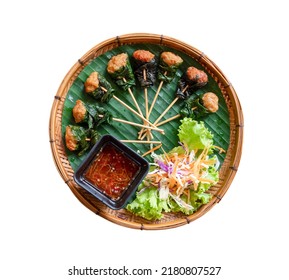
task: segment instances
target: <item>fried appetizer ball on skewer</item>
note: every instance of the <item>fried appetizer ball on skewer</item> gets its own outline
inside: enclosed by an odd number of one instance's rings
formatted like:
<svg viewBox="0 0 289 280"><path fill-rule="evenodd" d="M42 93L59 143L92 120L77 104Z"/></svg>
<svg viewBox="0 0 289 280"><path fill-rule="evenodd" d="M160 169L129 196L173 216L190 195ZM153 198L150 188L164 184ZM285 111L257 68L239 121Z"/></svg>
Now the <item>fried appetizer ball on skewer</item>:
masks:
<svg viewBox="0 0 289 280"><path fill-rule="evenodd" d="M97 142L100 136L98 132L94 130L90 129L86 130L86 129L80 126L74 125L70 125L66 126L65 136L64 136L67 149L73 152L77 152L79 157L80 156Z"/></svg>
<svg viewBox="0 0 289 280"><path fill-rule="evenodd" d="M158 78L160 81L160 83L157 90L155 95L148 113L148 117L150 115L160 92L164 82L170 83L173 80L178 69L183 62L182 58L179 56L171 52L162 52L160 56L160 61L158 69Z"/></svg>
<svg viewBox="0 0 289 280"><path fill-rule="evenodd" d="M218 105L218 99L217 95L212 92L208 92L204 94L201 99L203 105L209 112L214 113L217 111L218 111L219 106Z"/></svg>
<svg viewBox="0 0 289 280"><path fill-rule="evenodd" d="M203 94L197 98L190 98L186 100L183 107L180 111L180 115L183 117L189 117L197 120L201 118L205 117L209 114L217 112L219 107L218 103L219 99L217 95L215 93L211 92L206 92L208 93Z"/></svg>
<svg viewBox="0 0 289 280"><path fill-rule="evenodd" d="M73 116L76 123L81 123L86 122L86 121L88 117L88 113L84 103L80 100L77 100L75 105L72 110Z"/></svg>
<svg viewBox="0 0 289 280"><path fill-rule="evenodd" d="M112 97L114 93L114 90L111 85L102 75L95 71L93 71L86 80L84 84L84 91L91 96L97 100L103 103L108 103L109 101Z"/></svg>
<svg viewBox="0 0 289 280"><path fill-rule="evenodd" d="M74 106L72 111L74 119L77 124L81 123L85 123L88 124L88 128L94 128L105 122L109 123L109 125L112 121L112 115L104 108L97 105L86 104L81 100L77 100L75 106Z"/></svg>
<svg viewBox="0 0 289 280"><path fill-rule="evenodd" d="M66 147L71 151L75 151L79 149L81 144L81 137L82 133L85 134L85 130L83 128L79 128L79 132L74 131L74 127L70 125L69 125L67 127L66 125L65 138ZM83 147L86 145L82 145ZM79 135L79 137L76 136ZM86 143L87 142L83 143L86 144Z"/></svg>
<svg viewBox="0 0 289 280"><path fill-rule="evenodd" d="M206 73L203 71L191 66L192 67L188 67L186 71L182 76L178 83L178 85L177 96L182 99L186 99L190 97L190 95L194 93L196 90L201 88L206 85L208 81L208 77Z"/></svg>
<svg viewBox="0 0 289 280"><path fill-rule="evenodd" d="M98 88L99 88L99 73L97 72L92 72L85 82L84 84L85 88L85 91L88 93L90 93L94 91Z"/></svg>
<svg viewBox="0 0 289 280"><path fill-rule="evenodd" d="M157 68L157 62L154 54L149 51L145 50L137 50L132 54L134 73L135 75L142 88L153 86L156 80Z"/></svg>
<svg viewBox="0 0 289 280"><path fill-rule="evenodd" d="M147 121L144 117L142 112L139 106L137 101L134 96L133 91L132 93L131 87L135 85L135 79L131 65L127 53L122 53L112 57L109 61L107 67L107 71L112 78L118 86L122 88L124 91L128 91L137 109L138 110L137 115L145 121ZM120 100L117 101L121 102ZM126 104L123 105L127 106ZM131 110L134 113L133 111Z"/></svg>
<svg viewBox="0 0 289 280"><path fill-rule="evenodd" d="M132 68L127 53L122 53L112 57L109 61L107 65L107 71L109 75L110 75L117 85L121 87L125 92L129 88L133 86L135 86L135 80Z"/></svg>
<svg viewBox="0 0 289 280"><path fill-rule="evenodd" d="M114 118L110 112L104 108L97 105L91 104L86 104L82 101L81 100L77 100L75 105L72 110L72 112L74 119L77 124L81 124L85 123L88 124L88 128L91 129L97 129L95 128L103 123L112 124L114 121L117 122L128 124L134 126L146 128L149 128L151 127L136 123L130 121L117 118ZM160 132L163 133L162 129L155 128L151 128L152 129Z"/></svg>
<svg viewBox="0 0 289 280"><path fill-rule="evenodd" d="M158 74L158 79L165 82L169 83L173 80L178 69L181 65L183 63L183 59L179 56L171 52L167 51L168 52L162 52L160 56L160 60Z"/></svg>

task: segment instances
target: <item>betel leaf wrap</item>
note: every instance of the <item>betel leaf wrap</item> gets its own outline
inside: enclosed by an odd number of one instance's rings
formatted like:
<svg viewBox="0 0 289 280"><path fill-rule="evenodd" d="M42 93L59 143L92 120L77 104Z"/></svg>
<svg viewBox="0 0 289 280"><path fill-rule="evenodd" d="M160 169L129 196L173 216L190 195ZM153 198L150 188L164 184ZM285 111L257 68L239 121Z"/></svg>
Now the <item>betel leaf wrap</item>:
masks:
<svg viewBox="0 0 289 280"><path fill-rule="evenodd" d="M180 111L180 115L184 118L185 117L191 118L197 120L201 119L205 117L209 114L211 113L202 103L202 96L204 95L201 95L201 96L197 98L192 96L189 99L185 100L184 104Z"/></svg>
<svg viewBox="0 0 289 280"><path fill-rule="evenodd" d="M133 65L135 77L136 77L142 88L153 86L156 80L157 70L157 62L155 58L148 62L144 62L140 60L133 58ZM144 69L146 72L146 78L145 80L144 73Z"/></svg>
<svg viewBox="0 0 289 280"><path fill-rule="evenodd" d="M81 124L87 124L89 128L92 128L94 123L93 117L89 113L87 109L87 106L81 100L77 100L77 101L73 109L73 112L75 108L80 105L82 109L81 111L81 113L75 112L77 113L73 113L73 116L76 123ZM83 108L85 108L85 112L83 109ZM78 115L81 114L81 116Z"/></svg>
<svg viewBox="0 0 289 280"><path fill-rule="evenodd" d="M98 72L99 86L99 87L92 92L88 92L88 94L92 96L94 98L102 103L108 103L112 97L114 93L114 90L110 83L100 74Z"/></svg>
<svg viewBox="0 0 289 280"><path fill-rule="evenodd" d="M90 145L88 141L87 140L87 130L84 128L80 126L74 125L69 125L70 128L74 138L74 141L77 143L75 151L77 151L79 156L81 156L85 151L89 149Z"/></svg>
<svg viewBox="0 0 289 280"><path fill-rule="evenodd" d="M118 86L122 88L125 92L129 88L136 85L135 78L133 72L132 67L128 59L126 65L122 67L118 70L112 73L109 72L109 74Z"/></svg>
<svg viewBox="0 0 289 280"><path fill-rule="evenodd" d="M178 82L178 86L176 94L179 98L184 100L185 99L189 98L195 91L204 86L208 83L207 82L203 82L203 83L192 80L189 79L186 73L184 73Z"/></svg>
<svg viewBox="0 0 289 280"><path fill-rule="evenodd" d="M183 62L182 60L178 63L177 64L169 65L160 57L160 61L158 67L158 78L159 80L164 82L169 83L173 80L175 76L177 71Z"/></svg>
<svg viewBox="0 0 289 280"><path fill-rule="evenodd" d="M73 151L77 152L77 155L80 156L82 155L96 143L100 137L100 135L96 130L92 129L85 129L84 127L75 125L69 125L70 128L74 138L74 140L77 145L76 144L76 149Z"/></svg>
<svg viewBox="0 0 289 280"><path fill-rule="evenodd" d="M100 136L99 132L93 129L90 129L86 131L87 139L89 139L89 144L90 148L97 143L100 137Z"/></svg>
<svg viewBox="0 0 289 280"><path fill-rule="evenodd" d="M74 107L72 111L74 119L77 124L87 124L88 128L95 128L101 124L105 122L111 124L112 120L112 116L110 112L106 109L96 104L87 104L82 101L81 99L77 100Z"/></svg>
<svg viewBox="0 0 289 280"><path fill-rule="evenodd" d="M88 115L90 115L93 120L93 124L90 126L88 127L90 128L94 127L94 128L102 124L102 123L106 123L111 124L112 122L112 115L108 110L103 107L93 104L87 104L85 105L88 113Z"/></svg>
<svg viewBox="0 0 289 280"><path fill-rule="evenodd" d="M94 126L94 122L95 124L94 119L92 116L93 115L90 115L87 111L87 117L85 121L82 121L87 123L89 128L93 128Z"/></svg>

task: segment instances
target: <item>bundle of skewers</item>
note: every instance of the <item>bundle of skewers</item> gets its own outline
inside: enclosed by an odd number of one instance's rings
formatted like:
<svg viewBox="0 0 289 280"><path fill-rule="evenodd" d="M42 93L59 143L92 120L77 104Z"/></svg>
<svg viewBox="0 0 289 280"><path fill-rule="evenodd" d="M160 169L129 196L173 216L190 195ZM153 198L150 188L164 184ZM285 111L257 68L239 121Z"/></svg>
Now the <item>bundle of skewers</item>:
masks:
<svg viewBox="0 0 289 280"><path fill-rule="evenodd" d="M159 127L175 119L183 117L190 117L194 119L199 119L218 110L218 98L216 94L208 92L200 96L196 95L196 91L206 85L208 81L207 74L203 71L192 66L187 68L179 80L177 86L174 99L153 123L150 119L151 113L161 92L164 83L170 83L176 78L176 74L183 62L181 57L171 52L162 52L158 59L152 52L145 50L136 50L132 55L132 64L131 64L127 53L121 53L112 57L108 62L107 67L107 73L119 88L124 92L128 92L135 108L131 107L121 99L115 95L115 89L106 78L97 71L93 71L88 77L84 83L84 94L91 96L97 102L94 104L87 104L81 100L77 100L72 110L73 118L75 123L66 127L65 137L66 147L71 151L76 152L81 155L97 142L100 135L97 131L97 127L105 123L113 126L114 121L141 128L140 129L135 139L123 139L122 142L129 143L149 144L149 150L143 156L150 154L162 146L161 141L154 140L154 133L166 134L164 130ZM142 123L138 123L114 117L110 112L101 105L108 103L112 98L140 119ZM142 111L136 99L132 89L138 85L143 89L144 97L144 104L145 112ZM179 114L161 121L170 110L180 99L183 104ZM148 91L151 87L155 85L156 81L160 81L158 87L151 104L149 104Z"/></svg>

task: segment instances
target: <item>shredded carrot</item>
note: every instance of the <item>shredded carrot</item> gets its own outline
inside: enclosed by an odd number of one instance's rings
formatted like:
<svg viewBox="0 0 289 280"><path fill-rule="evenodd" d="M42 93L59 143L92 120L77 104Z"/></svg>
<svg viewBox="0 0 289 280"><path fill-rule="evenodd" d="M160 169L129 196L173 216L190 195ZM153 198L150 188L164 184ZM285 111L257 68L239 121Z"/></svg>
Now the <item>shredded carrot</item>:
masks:
<svg viewBox="0 0 289 280"><path fill-rule="evenodd" d="M161 146L164 154L156 160L158 168L152 172L148 174L146 178L154 185L160 187L168 187L172 195L176 197L180 197L183 194L187 196L189 202L190 196L190 189L197 190L200 183L207 183L214 184L218 182L212 180L205 177L207 173L207 168L217 161L213 158L209 158L208 154L209 150L209 147L206 147L201 151L196 150L189 153L187 148L184 154L171 153L167 154Z"/></svg>
<svg viewBox="0 0 289 280"><path fill-rule="evenodd" d="M158 144L160 145L154 147L148 151L146 152L142 155L143 157L149 154L158 149L162 146L162 144Z"/></svg>
<svg viewBox="0 0 289 280"><path fill-rule="evenodd" d="M213 148L215 148L219 150L219 153L226 153L226 151L222 148L218 146L214 145L213 144Z"/></svg>

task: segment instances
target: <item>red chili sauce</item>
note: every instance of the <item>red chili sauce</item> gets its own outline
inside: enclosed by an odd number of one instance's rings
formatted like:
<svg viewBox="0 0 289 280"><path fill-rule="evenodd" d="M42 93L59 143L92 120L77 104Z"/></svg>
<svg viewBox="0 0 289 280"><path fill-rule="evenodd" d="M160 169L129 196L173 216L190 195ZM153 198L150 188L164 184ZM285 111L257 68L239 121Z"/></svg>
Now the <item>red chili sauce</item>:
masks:
<svg viewBox="0 0 289 280"><path fill-rule="evenodd" d="M127 188L139 170L140 168L138 165L112 144L108 142L98 154L85 172L84 177L90 182L114 200L118 199Z"/></svg>

